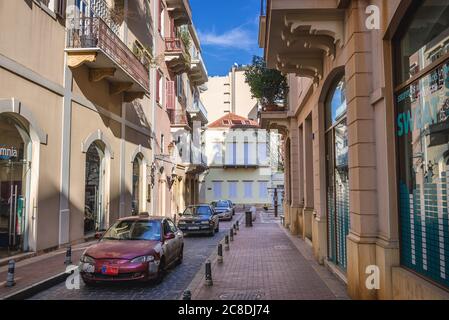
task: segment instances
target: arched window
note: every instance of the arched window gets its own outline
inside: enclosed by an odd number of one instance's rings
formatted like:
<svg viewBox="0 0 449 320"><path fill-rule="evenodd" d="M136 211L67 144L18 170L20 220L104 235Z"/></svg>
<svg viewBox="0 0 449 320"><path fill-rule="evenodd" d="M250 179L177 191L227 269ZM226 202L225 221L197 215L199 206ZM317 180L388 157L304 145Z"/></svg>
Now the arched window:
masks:
<svg viewBox="0 0 449 320"><path fill-rule="evenodd" d="M139 154L135 158L133 162L132 179L132 213L133 215L137 215L142 211L140 203L142 195L142 186L143 188L142 179L142 161L143 157Z"/></svg>
<svg viewBox="0 0 449 320"><path fill-rule="evenodd" d="M347 264L346 247L346 237L349 232L349 194L348 161L348 133L346 119L346 108L347 110L346 100L345 80L344 76L336 80L334 87L332 86L325 104L325 119L326 131L325 135L326 143L326 169L327 191L327 213L328 235L328 259L345 271Z"/></svg>
<svg viewBox="0 0 449 320"><path fill-rule="evenodd" d="M2 250L11 252L27 250L27 238L28 222L26 206L26 201L29 197L30 165L32 147L28 129L14 117L6 113L0 114L0 254Z"/></svg>
<svg viewBox="0 0 449 320"><path fill-rule="evenodd" d="M105 151L103 143L100 141L96 141L91 144L86 153L85 176L85 207L84 230L85 235L88 235L104 229L105 227L104 211L105 179Z"/></svg>

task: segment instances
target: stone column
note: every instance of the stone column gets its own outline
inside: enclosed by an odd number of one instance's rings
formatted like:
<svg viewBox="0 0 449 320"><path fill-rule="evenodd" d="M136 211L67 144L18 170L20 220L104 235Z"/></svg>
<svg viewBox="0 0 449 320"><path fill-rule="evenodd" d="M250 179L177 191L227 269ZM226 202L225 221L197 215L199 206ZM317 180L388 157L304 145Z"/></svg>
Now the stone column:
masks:
<svg viewBox="0 0 449 320"><path fill-rule="evenodd" d="M371 33L365 26L366 15L365 10L369 3L364 0L353 1L346 13L347 23L346 28L347 40L345 50L345 69L349 155L350 223L350 230L347 240L347 252L348 262L347 269L348 293L352 298L363 299L375 299L377 295L376 290L368 290L365 285L367 276L365 272L367 266L376 265L376 251L377 221L376 162L374 157L376 153L374 123L374 110L370 103L370 97L373 87L372 83L373 79Z"/></svg>
<svg viewBox="0 0 449 320"><path fill-rule="evenodd" d="M313 147L312 120L311 115L304 120L303 126L303 146L302 150L303 168L303 183L304 197L303 222L302 237L305 238L312 239L312 222L314 203L314 186L313 155Z"/></svg>
<svg viewBox="0 0 449 320"><path fill-rule="evenodd" d="M291 140L290 151L290 169L291 189L290 200L291 198L290 207L290 230L292 234L297 235L301 233L301 227L300 222L302 219L302 209L303 189L301 181L302 166L300 165L301 161L300 152L300 147L302 144L302 132L295 123L296 119L291 119L290 128L291 128L290 133Z"/></svg>

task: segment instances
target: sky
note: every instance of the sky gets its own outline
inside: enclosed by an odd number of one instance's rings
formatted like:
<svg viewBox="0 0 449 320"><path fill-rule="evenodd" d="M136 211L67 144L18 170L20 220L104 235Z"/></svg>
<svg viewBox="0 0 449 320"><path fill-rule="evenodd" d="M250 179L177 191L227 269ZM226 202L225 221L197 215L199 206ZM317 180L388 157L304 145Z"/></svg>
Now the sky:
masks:
<svg viewBox="0 0 449 320"><path fill-rule="evenodd" d="M202 55L208 70L209 76L223 75L227 74L234 63L243 64L247 64L251 63L253 55L263 55L262 50L258 48L258 29L260 10L260 0L190 0L194 23L199 36L202 48Z"/></svg>

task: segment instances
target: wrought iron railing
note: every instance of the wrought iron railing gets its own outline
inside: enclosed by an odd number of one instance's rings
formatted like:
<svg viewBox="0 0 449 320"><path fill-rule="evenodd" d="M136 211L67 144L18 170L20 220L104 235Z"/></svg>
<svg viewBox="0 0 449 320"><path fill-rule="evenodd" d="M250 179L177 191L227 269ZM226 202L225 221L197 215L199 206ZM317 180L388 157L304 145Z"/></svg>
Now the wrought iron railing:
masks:
<svg viewBox="0 0 449 320"><path fill-rule="evenodd" d="M166 52L180 52L185 54L189 54L186 50L184 43L181 38L175 38L171 37L165 39L165 46Z"/></svg>
<svg viewBox="0 0 449 320"><path fill-rule="evenodd" d="M149 91L149 73L147 69L133 53L101 18L97 17L85 17L83 18L74 18L69 23L67 41L67 48L74 49L100 49L116 64L126 72L133 78L147 91Z"/></svg>
<svg viewBox="0 0 449 320"><path fill-rule="evenodd" d="M171 124L174 125L187 125L188 123L188 121L186 113L184 110L172 109L168 109L167 111L170 121Z"/></svg>

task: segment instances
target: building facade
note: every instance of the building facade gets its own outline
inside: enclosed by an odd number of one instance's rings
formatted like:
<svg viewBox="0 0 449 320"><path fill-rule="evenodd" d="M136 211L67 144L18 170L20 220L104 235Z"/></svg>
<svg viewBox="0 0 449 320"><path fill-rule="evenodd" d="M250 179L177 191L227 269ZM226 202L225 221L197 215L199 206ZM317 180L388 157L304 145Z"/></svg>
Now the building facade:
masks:
<svg viewBox="0 0 449 320"><path fill-rule="evenodd" d="M174 76L166 65L169 55L175 51L170 34L159 31L163 25L187 24L193 31L192 20L181 18L189 15L188 1L110 0L26 0L14 1L0 0L0 182L0 253L2 257L25 251L40 251L82 241L91 237L98 231L106 228L118 218L147 211L153 214L172 215L172 202L180 203L182 195L173 200L169 180L177 175L174 169L180 165L167 156L173 139L170 119L164 99L172 99L168 87L160 84L158 74L163 73L169 82ZM192 70L190 77L198 77Z"/></svg>
<svg viewBox="0 0 449 320"><path fill-rule="evenodd" d="M259 39L268 67L277 69L287 75L290 88L287 106L260 111L261 127L281 132L284 137L286 192L284 202L285 225L292 233L311 240L316 260L325 264L347 283L348 292L353 299L449 299L449 215L446 196L447 154L448 141L447 122L449 80L449 3L445 1L374 1L354 0L304 1L268 0L261 15Z"/></svg>
<svg viewBox="0 0 449 320"><path fill-rule="evenodd" d="M224 76L211 76L207 85L208 90L201 95L205 105L208 107L209 117L209 121L211 122L215 121L229 113L233 113L253 120L257 119L258 104L257 100L252 97L249 86L246 82L245 74L246 66L233 66L228 74Z"/></svg>
<svg viewBox="0 0 449 320"><path fill-rule="evenodd" d="M207 163L209 170L202 180L202 201L208 203L222 199L228 199L239 205L247 205L268 206L273 202L269 191L272 186L273 172L271 168L269 149L270 138L266 130L260 128L256 122L229 112L228 114L210 124L207 128L205 136Z"/></svg>

